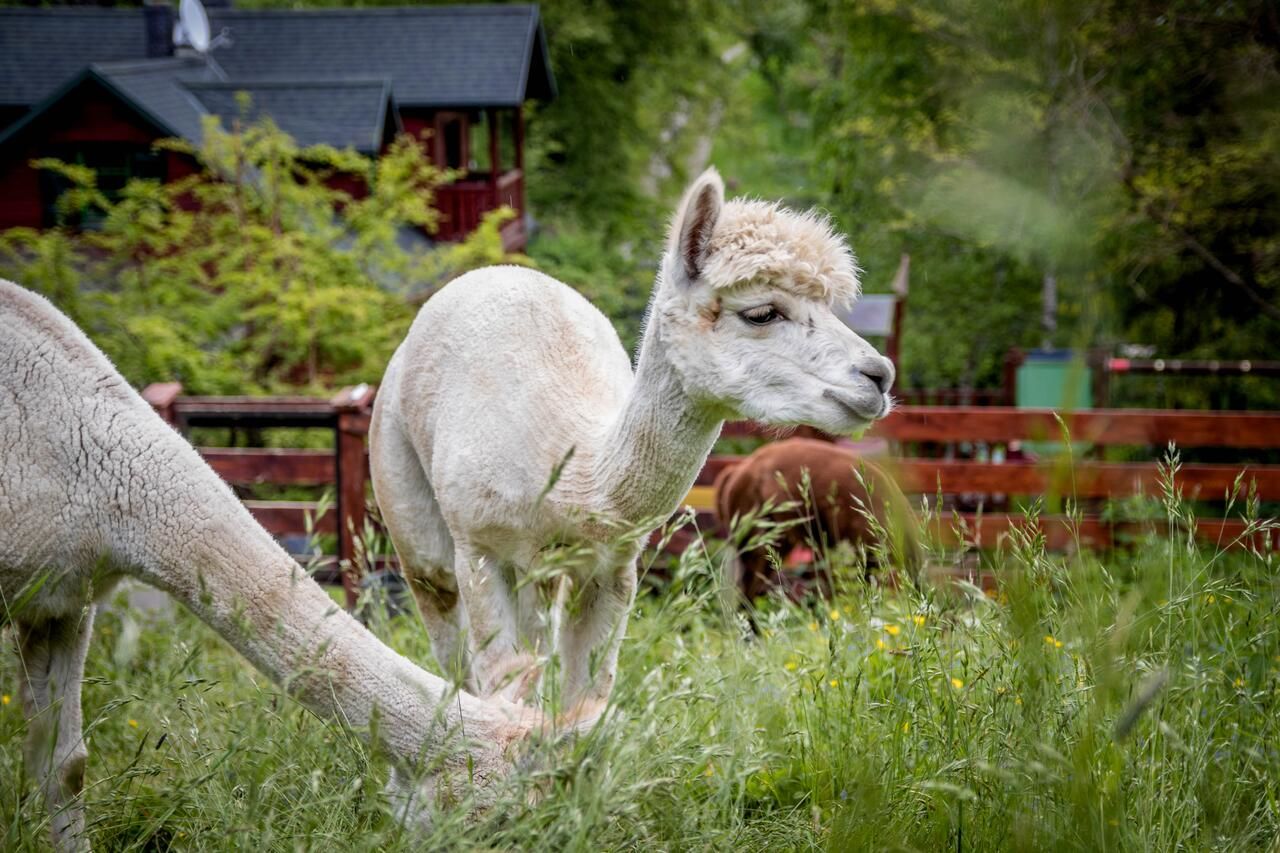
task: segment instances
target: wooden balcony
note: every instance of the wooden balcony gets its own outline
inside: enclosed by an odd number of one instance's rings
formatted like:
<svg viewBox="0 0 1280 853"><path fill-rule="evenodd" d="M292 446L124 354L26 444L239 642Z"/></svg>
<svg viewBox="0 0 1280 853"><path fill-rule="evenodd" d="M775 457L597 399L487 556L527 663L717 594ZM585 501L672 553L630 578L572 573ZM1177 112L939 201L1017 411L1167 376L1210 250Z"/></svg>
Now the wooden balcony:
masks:
<svg viewBox="0 0 1280 853"><path fill-rule="evenodd" d="M517 216L502 227L503 246L508 251L522 251L527 241L524 224L525 203L523 174L521 169L512 169L501 173L495 182L490 174L473 172L463 179L437 189L435 205L442 215L436 237L444 241L455 241L463 239L477 227L486 213L504 205L509 206L517 212Z"/></svg>

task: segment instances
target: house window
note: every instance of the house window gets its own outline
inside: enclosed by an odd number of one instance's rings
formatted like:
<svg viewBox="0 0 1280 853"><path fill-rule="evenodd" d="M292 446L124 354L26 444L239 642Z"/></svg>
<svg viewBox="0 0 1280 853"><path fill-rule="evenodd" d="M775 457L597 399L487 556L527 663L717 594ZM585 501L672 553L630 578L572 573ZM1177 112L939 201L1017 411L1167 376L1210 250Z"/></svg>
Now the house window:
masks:
<svg viewBox="0 0 1280 853"><path fill-rule="evenodd" d="M53 147L45 156L92 168L97 176L97 186L111 202L117 201L127 183L135 178L163 181L167 179L167 171L163 152L157 152L146 146L130 143L80 143ZM71 186L64 177L43 169L40 174L43 215L44 225L48 227L58 223L57 199ZM92 230L101 226L104 217L103 212L95 208L86 207L76 212L71 223L81 228Z"/></svg>

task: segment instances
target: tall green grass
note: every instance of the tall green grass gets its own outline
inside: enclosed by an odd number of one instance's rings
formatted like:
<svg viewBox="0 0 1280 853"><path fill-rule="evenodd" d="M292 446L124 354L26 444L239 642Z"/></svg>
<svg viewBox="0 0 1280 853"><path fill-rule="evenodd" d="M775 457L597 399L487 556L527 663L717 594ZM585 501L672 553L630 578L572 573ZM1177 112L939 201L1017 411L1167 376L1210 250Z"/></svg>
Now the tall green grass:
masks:
<svg viewBox="0 0 1280 853"><path fill-rule="evenodd" d="M1001 582L989 595L967 583L899 591L860 581L856 565L841 571L836 600L801 606L778 600L761 604L756 634L721 590L718 547L691 550L637 604L621 660L615 710L597 729L575 742L543 747L515 786L486 815L468 820L462 807L442 812L432 832L400 827L382 794L389 762L350 732L309 716L185 612L169 623L118 609L101 614L88 666L85 707L90 742L87 805L98 849L407 850L411 849L1274 850L1280 829L1280 591L1272 552L1195 547L1184 535L1185 509L1170 487L1159 534L1114 554L1049 554L1030 532L985 558ZM10 654L0 664L0 690L12 698L0 707L0 850L45 849L48 817L20 763L25 726L16 695L20 669ZM430 661L428 642L415 616L378 622L385 640L418 662Z"/></svg>

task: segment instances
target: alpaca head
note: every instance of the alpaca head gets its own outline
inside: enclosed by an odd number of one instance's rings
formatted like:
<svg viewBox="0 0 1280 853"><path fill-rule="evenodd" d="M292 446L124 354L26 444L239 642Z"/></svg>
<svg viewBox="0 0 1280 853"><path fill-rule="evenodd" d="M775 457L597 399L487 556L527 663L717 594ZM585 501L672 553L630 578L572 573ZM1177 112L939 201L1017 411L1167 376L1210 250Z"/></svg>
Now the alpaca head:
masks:
<svg viewBox="0 0 1280 853"><path fill-rule="evenodd" d="M721 410L725 417L738 416L776 425L809 424L834 433L850 433L889 413L894 366L840 320L833 309L850 303L859 293L858 268L849 247L819 215L794 212L776 204L736 199L725 203L723 184L715 169L709 169L689 187L673 221L651 316L668 359L681 377L686 393Z"/></svg>

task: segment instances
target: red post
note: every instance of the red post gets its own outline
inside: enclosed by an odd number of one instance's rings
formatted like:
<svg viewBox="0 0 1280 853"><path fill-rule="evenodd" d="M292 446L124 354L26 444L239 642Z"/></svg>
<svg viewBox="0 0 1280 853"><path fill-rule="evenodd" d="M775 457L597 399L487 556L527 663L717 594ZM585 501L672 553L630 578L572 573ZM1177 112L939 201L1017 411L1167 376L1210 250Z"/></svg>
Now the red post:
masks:
<svg viewBox="0 0 1280 853"><path fill-rule="evenodd" d="M523 153L525 130L525 121L523 113L523 106L521 105L516 107L514 112L515 120L515 167L523 172L524 166L524 151Z"/></svg>
<svg viewBox="0 0 1280 853"><path fill-rule="evenodd" d="M1017 372L1025 359L1023 351L1017 347L1013 347L1008 350L1004 359L1003 370L1005 405L1010 406L1016 406Z"/></svg>
<svg viewBox="0 0 1280 853"><path fill-rule="evenodd" d="M161 418L171 425L177 425L176 401L184 388L180 382L165 382L163 383L153 383L145 387L141 393L143 398Z"/></svg>
<svg viewBox="0 0 1280 853"><path fill-rule="evenodd" d="M331 401L336 414L336 449L338 545L339 565L348 609L354 608L357 597L360 568L356 559L356 541L364 529L366 489L365 447L371 416L371 408L376 388L367 384L341 390Z"/></svg>
<svg viewBox="0 0 1280 853"><path fill-rule="evenodd" d="M500 202L498 187L498 183L501 172L499 139L500 135L500 125L498 111L494 108L489 108L486 113L489 127L490 188L491 200L486 210L496 208Z"/></svg>

